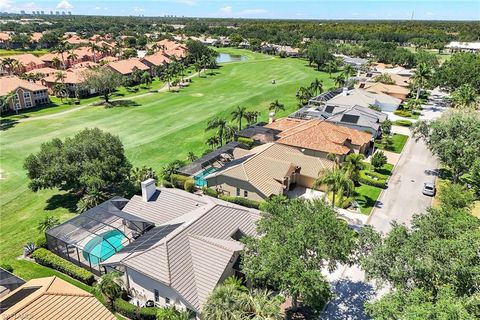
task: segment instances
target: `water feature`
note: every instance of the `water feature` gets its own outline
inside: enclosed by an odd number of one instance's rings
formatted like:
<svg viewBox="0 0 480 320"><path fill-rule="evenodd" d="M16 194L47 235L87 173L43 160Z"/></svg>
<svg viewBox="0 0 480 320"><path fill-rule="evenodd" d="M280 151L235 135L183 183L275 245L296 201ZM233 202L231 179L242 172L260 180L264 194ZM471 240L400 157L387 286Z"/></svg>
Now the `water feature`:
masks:
<svg viewBox="0 0 480 320"><path fill-rule="evenodd" d="M216 61L218 64L225 63L233 62L244 61L248 58L244 57L246 56L227 54L229 53L221 53L217 56Z"/></svg>

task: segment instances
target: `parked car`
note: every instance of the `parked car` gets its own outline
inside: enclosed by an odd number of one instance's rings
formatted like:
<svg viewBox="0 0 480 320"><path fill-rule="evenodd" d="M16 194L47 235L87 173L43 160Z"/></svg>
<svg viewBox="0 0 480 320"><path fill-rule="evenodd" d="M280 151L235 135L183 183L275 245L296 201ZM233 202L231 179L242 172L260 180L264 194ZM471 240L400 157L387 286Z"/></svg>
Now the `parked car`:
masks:
<svg viewBox="0 0 480 320"><path fill-rule="evenodd" d="M425 182L423 187L422 192L424 195L430 196L434 196L436 192L436 188L434 183L429 182Z"/></svg>

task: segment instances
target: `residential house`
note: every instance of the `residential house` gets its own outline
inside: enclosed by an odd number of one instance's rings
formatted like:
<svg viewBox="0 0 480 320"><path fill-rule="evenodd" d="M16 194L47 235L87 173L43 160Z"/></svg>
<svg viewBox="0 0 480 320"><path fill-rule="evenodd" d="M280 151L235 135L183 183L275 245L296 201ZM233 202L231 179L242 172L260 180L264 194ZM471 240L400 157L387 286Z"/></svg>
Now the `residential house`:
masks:
<svg viewBox="0 0 480 320"><path fill-rule="evenodd" d="M15 60L18 61L19 67L18 65L19 70L14 70L19 74L27 72L36 69L42 68L46 66L45 62L43 61L39 58L32 54L21 54L17 55L14 55L6 57L0 58L0 61L6 58L10 58ZM2 68L0 65L0 73L2 73ZM3 70L4 73L7 70Z"/></svg>
<svg viewBox="0 0 480 320"><path fill-rule="evenodd" d="M159 51L151 55L147 55L140 59L140 61L151 69L153 75L157 75L156 72L155 72L157 68L166 66L171 61L163 52Z"/></svg>
<svg viewBox="0 0 480 320"><path fill-rule="evenodd" d="M313 119L311 120L303 120L288 118L283 118L264 126L271 129L276 129L282 131L277 136L276 143L287 145L299 149L303 154L320 158L327 158L329 154L334 154L337 158L341 163L347 155L351 153L357 153L366 154L370 148L372 143L372 134L370 133L335 124L322 120Z"/></svg>
<svg viewBox="0 0 480 320"><path fill-rule="evenodd" d="M256 223L260 217L258 210L246 208L211 197L196 195L178 189L156 188L153 178L142 183L142 196L134 196L122 210L127 213L154 223L155 227L148 231L101 263L107 270L118 270L123 276L125 288L132 298L131 302L141 307L149 300L160 306L174 306L178 308L191 310L199 316L202 306L213 289L226 278L233 275L241 276L239 269L239 257L244 245L239 240L244 236L256 236Z"/></svg>
<svg viewBox="0 0 480 320"><path fill-rule="evenodd" d="M290 115L289 118L306 120L315 119L324 120L328 122L365 132L370 132L374 138L381 136L381 124L389 117L385 113L374 110L370 108L357 105L351 106L345 106L329 105L325 103L320 105L310 105L304 107Z"/></svg>
<svg viewBox="0 0 480 320"><path fill-rule="evenodd" d="M73 45L85 44L89 42L87 39L82 39L80 36L76 35L66 35L64 38L67 43Z"/></svg>
<svg viewBox="0 0 480 320"><path fill-rule="evenodd" d="M8 105L3 109L9 109L15 111L22 109L36 107L50 103L47 87L21 79L15 76L5 76L0 78L0 97L3 97L13 93L13 96L10 100Z"/></svg>
<svg viewBox="0 0 480 320"><path fill-rule="evenodd" d="M367 61L369 60L355 57L351 57L346 55L340 54L336 54L335 56L341 59L342 59L342 63L345 65L350 65L357 70L359 70L365 65L369 62Z"/></svg>
<svg viewBox="0 0 480 320"><path fill-rule="evenodd" d="M187 52L187 48L183 45L175 41L173 41L168 39L164 39L156 43L159 48L161 52L168 56L170 58L174 57L178 59L184 59L186 56Z"/></svg>
<svg viewBox="0 0 480 320"><path fill-rule="evenodd" d="M44 78L48 76L56 74L60 70L47 67L42 68L36 69L29 71L31 72L25 72L28 74L41 74L42 76L42 78Z"/></svg>
<svg viewBox="0 0 480 320"><path fill-rule="evenodd" d="M15 319L59 320L68 319L85 319L108 320L115 320L116 318L109 310L98 301L94 295L79 288L59 278L54 276L44 278L32 279L0 299L0 316L2 320Z"/></svg>
<svg viewBox="0 0 480 320"><path fill-rule="evenodd" d="M0 32L0 49L6 49L7 47L7 45L11 37L9 33L5 32Z"/></svg>
<svg viewBox="0 0 480 320"><path fill-rule="evenodd" d="M88 68L72 68L63 72L64 78L60 80L57 76L57 73L48 76L42 79L42 84L48 88L50 94L54 94L54 88L55 84L60 83L64 84L66 89L69 96L74 96L78 94L81 97L91 95L97 93L93 90L90 90L82 88L81 85L85 78L84 72L88 70Z"/></svg>
<svg viewBox="0 0 480 320"><path fill-rule="evenodd" d="M129 77L135 69L139 69L140 70L149 72L151 71L149 67L140 61L140 59L136 58L131 58L131 59L115 61L108 64L106 65L111 69L119 73L122 75Z"/></svg>
<svg viewBox="0 0 480 320"><path fill-rule="evenodd" d="M448 44L444 47L447 49L452 53L459 51L468 52L479 52L480 50L480 42L463 42L453 41Z"/></svg>
<svg viewBox="0 0 480 320"><path fill-rule="evenodd" d="M276 143L268 143L249 150L238 150L234 153L235 159L216 171L205 177L209 188L213 188L222 193L230 196L243 197L248 199L260 201L276 195L283 195L288 193L292 189L297 186L308 188L312 188L315 180L319 177L319 172L333 168L334 162L324 158L308 155L297 148L282 144Z"/></svg>
<svg viewBox="0 0 480 320"><path fill-rule="evenodd" d="M364 89L359 89L347 90L345 89L342 93L337 95L331 99L326 102L330 105L345 106L350 106L359 105L364 107L375 106L381 109L382 111L391 112L395 111L400 105L402 102L402 100L383 93L368 92Z"/></svg>
<svg viewBox="0 0 480 320"><path fill-rule="evenodd" d="M380 94L381 93L386 94L395 98L402 99L400 100L405 101L410 91L409 89L403 86L399 86L394 84L386 84L379 82L362 82L355 86L358 88L366 90L367 92Z"/></svg>

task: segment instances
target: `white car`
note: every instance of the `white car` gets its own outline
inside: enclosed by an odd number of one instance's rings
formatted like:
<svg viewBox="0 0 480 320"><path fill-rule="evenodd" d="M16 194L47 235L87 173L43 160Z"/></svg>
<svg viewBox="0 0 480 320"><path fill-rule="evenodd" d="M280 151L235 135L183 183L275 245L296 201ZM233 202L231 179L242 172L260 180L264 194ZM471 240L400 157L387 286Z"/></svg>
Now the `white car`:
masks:
<svg viewBox="0 0 480 320"><path fill-rule="evenodd" d="M423 187L422 192L424 195L430 196L434 196L436 192L435 184L430 182L426 182Z"/></svg>

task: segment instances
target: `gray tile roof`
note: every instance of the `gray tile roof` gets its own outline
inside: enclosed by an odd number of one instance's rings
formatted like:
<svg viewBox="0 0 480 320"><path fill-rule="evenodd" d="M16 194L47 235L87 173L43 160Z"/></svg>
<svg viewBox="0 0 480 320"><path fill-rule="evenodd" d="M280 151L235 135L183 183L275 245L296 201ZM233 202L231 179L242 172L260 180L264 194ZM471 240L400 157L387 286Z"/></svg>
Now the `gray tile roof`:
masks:
<svg viewBox="0 0 480 320"><path fill-rule="evenodd" d="M196 196L180 190L158 188L159 197L142 205L137 201L142 201L140 197L128 208L132 211L140 209L152 219L159 221L164 221L163 227L172 227L152 245L146 245L144 250L131 250L127 252L120 251L102 264L106 265L113 263L120 263L167 285L177 292L194 310L200 310L208 295L218 283L222 276L233 255L244 247L231 237L240 229L243 234L256 236L256 222L260 217L258 210L246 208L217 199L205 196ZM151 237L151 230L134 242L141 247L143 242L147 243ZM152 206L150 202L157 203ZM155 229L162 227L158 225Z"/></svg>

